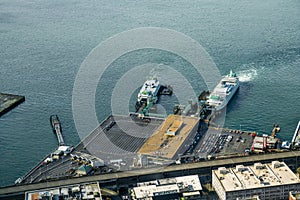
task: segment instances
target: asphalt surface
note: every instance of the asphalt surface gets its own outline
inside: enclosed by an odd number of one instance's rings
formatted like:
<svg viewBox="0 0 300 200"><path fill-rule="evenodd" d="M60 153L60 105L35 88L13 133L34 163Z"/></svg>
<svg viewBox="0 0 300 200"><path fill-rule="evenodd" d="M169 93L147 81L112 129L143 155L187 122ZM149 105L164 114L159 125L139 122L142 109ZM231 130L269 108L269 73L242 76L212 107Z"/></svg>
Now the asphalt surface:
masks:
<svg viewBox="0 0 300 200"><path fill-rule="evenodd" d="M224 159L207 161L187 164L175 165L167 166L158 170L148 169L144 169L127 172L121 172L105 174L98 175L92 176L85 176L77 178L50 181L45 183L26 184L1 188L0 189L0 198L6 194L17 193L21 193L26 191L30 191L45 188L56 187L66 185L71 185L81 183L98 181L113 180L123 178L127 179L131 177L143 176L150 175L154 173L167 173L179 171L185 171L196 169L206 168L209 169L216 168L220 166L234 165L248 163L262 162L274 160L279 160L291 158L300 158L300 151L292 151L290 152L278 153L270 154L249 156Z"/></svg>
<svg viewBox="0 0 300 200"><path fill-rule="evenodd" d="M142 120L133 116L110 116L101 123L97 129L96 129L89 135L78 145L74 149L72 153L81 152L93 155L104 160L107 166L94 170L93 173L98 174L119 171L127 171L132 169L132 164L137 157L136 152L161 124L165 120L157 118L146 119ZM59 159L49 163L40 163L32 170L24 176L23 183L34 183L47 180L70 177L74 176L76 171L81 164L77 162L72 161L70 155L66 156L60 156Z"/></svg>

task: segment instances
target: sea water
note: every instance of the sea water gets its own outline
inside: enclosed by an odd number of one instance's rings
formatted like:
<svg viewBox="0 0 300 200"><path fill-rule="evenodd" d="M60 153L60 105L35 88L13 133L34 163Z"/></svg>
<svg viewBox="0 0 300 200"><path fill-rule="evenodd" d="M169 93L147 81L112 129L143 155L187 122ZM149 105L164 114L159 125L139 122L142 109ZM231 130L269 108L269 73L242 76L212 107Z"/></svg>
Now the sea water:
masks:
<svg viewBox="0 0 300 200"><path fill-rule="evenodd" d="M279 135L282 139L291 140L295 128L299 120L300 100L299 86L300 70L300 2L296 0L239 1L235 0L148 1L144 0L136 1L110 1L70 0L66 1L52 0L39 1L35 0L1 0L0 5L0 92L26 95L26 101L15 109L0 118L0 185L13 184L14 180L23 175L49 153L57 148L57 140L50 127L49 118L50 114L57 114L61 120L65 143L75 145L80 141L75 126L72 113L72 94L74 81L81 64L93 48L110 37L127 30L142 27L159 27L178 31L192 38L202 45L214 61L222 75L226 75L231 67L236 71L241 81L240 90L227 108L225 127L257 131L261 133L270 133L275 122L283 128ZM112 64L98 84L96 95L96 110L99 123L111 113L110 98L112 90L117 82L132 66L141 65L147 62L170 66L179 71L190 83L197 93L206 88L203 78L190 69L189 63L177 55L157 49L146 49L123 55ZM166 107L167 112L171 112L176 99L175 97L163 97L160 104ZM127 92L132 95L130 109L134 109L137 90Z"/></svg>

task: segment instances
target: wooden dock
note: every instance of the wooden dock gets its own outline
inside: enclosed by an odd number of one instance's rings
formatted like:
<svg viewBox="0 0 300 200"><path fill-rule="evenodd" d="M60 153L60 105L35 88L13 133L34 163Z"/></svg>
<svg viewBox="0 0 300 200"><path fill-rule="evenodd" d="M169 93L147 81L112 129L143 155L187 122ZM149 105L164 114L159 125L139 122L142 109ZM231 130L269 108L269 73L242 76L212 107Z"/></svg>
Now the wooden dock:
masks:
<svg viewBox="0 0 300 200"><path fill-rule="evenodd" d="M24 96L16 95L1 93L0 94L0 117L11 110L17 106L21 103L25 101L25 97Z"/></svg>

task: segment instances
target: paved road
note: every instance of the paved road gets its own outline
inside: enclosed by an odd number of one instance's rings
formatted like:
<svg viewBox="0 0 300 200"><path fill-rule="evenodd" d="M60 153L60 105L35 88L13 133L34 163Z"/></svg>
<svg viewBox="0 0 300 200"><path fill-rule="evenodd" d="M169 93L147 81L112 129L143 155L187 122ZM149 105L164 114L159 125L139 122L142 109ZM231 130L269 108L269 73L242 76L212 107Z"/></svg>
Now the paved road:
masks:
<svg viewBox="0 0 300 200"><path fill-rule="evenodd" d="M71 185L80 183L110 180L124 178L137 177L144 176L155 173L158 173L158 170L148 169L141 169L143 170L138 170L126 172L121 172L91 176L87 176L76 178L63 180L59 180L42 183L29 184L25 185L12 186L0 188L0 197L6 194L23 193L27 191L35 190L45 188L56 187L64 185ZM296 158L299 162L300 156L300 151L295 151L289 152L271 154L258 155L246 157L240 157L227 159L206 161L202 162L167 166L163 168L160 168L159 173L163 173L179 171L189 171L193 174L193 169L198 169L205 168L207 169L216 168L220 166L227 166L248 163L261 162L265 161L278 160L290 158Z"/></svg>
<svg viewBox="0 0 300 200"><path fill-rule="evenodd" d="M200 141L195 149L194 153L201 157L206 158L209 153L210 155L210 153L216 144L221 134L221 131L216 130L213 128L209 128L206 132L204 136Z"/></svg>

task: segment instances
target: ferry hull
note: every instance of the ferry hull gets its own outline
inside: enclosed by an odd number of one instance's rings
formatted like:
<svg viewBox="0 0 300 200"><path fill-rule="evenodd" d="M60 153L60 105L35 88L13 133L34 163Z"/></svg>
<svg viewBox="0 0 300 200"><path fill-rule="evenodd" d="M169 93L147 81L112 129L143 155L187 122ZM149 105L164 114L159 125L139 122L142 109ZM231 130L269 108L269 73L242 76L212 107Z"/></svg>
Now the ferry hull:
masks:
<svg viewBox="0 0 300 200"><path fill-rule="evenodd" d="M239 85L235 87L234 88L231 93L226 99L221 106L216 107L214 110L217 111L221 111L225 109L228 104L229 104L232 99L236 94L239 89Z"/></svg>
<svg viewBox="0 0 300 200"><path fill-rule="evenodd" d="M233 97L237 92L240 86L239 80L235 73L231 70L229 75L225 76L221 80L211 93L207 101L208 107L209 105L210 110L215 111L222 111L226 107Z"/></svg>

